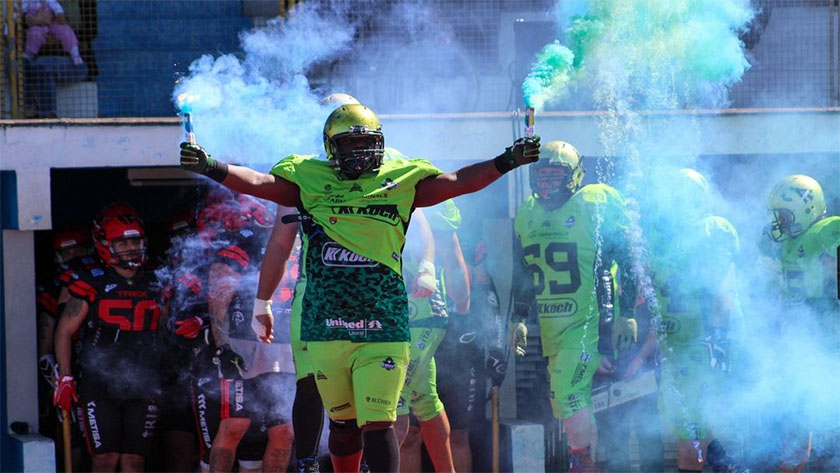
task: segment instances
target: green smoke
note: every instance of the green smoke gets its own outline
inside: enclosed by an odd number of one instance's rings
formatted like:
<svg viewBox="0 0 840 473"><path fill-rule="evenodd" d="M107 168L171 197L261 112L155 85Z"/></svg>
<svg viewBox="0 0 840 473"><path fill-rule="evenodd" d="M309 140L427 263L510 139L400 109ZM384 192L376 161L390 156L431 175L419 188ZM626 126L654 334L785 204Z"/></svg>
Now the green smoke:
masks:
<svg viewBox="0 0 840 473"><path fill-rule="evenodd" d="M556 41L544 47L523 84L525 103L540 110L545 104L566 97L573 86L586 84L595 94L593 99L597 105L608 108L691 108L699 105L714 106L725 103L725 91L738 81L749 67L738 34L747 26L753 15L748 0L628 0L619 2L612 0L567 0L558 4L558 22L563 25L564 42Z"/></svg>

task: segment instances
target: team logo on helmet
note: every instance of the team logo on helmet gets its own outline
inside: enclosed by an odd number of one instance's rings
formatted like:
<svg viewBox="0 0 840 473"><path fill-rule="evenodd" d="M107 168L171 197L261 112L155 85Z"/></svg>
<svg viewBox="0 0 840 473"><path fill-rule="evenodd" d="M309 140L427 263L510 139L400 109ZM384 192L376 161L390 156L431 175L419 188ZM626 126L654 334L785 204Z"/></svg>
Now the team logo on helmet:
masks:
<svg viewBox="0 0 840 473"><path fill-rule="evenodd" d="M780 241L800 235L804 232L814 223L824 216L826 209L824 194L820 184L811 177L803 175L792 175L777 183L772 190L768 202L768 207L772 215L772 219L767 229L769 236L776 241Z"/></svg>

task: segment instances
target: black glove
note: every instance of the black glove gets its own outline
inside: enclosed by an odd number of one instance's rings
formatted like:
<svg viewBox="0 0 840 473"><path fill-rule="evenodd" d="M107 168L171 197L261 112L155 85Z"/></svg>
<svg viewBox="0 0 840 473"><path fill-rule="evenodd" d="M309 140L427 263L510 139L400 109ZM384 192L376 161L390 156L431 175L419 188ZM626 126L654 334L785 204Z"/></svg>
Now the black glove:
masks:
<svg viewBox="0 0 840 473"><path fill-rule="evenodd" d="M180 165L182 169L193 172L205 175L221 183L228 174L228 167L226 163L213 159L207 151L199 145L182 142L180 145Z"/></svg>
<svg viewBox="0 0 840 473"><path fill-rule="evenodd" d="M247 370L247 367L243 358L231 348L229 344L225 344L217 348L213 358L213 363L218 366L221 376L226 379L241 379Z"/></svg>
<svg viewBox="0 0 840 473"><path fill-rule="evenodd" d="M497 387L501 386L505 378L507 367L507 359L503 350L496 348L489 348L488 355L486 362L486 370L492 386Z"/></svg>
<svg viewBox="0 0 840 473"><path fill-rule="evenodd" d="M540 152L540 136L535 136L530 138L521 138L515 141L513 145L506 148L506 151L494 159L494 163L498 171L503 174L508 172L520 166L538 161Z"/></svg>

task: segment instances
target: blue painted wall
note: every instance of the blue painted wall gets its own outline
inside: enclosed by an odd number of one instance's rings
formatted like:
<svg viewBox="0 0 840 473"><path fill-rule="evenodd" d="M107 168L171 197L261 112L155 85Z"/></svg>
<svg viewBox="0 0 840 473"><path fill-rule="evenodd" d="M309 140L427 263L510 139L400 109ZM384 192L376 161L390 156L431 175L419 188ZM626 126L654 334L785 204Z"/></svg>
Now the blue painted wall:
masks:
<svg viewBox="0 0 840 473"><path fill-rule="evenodd" d="M98 1L98 35L92 44L100 74L97 78L99 102L99 116L104 117L127 116L173 116L176 112L170 98L174 83L179 74L184 74L192 61L204 54L233 53L239 51L239 33L251 27L251 20L243 15L242 1L238 0L175 0L159 1L137 0Z"/></svg>

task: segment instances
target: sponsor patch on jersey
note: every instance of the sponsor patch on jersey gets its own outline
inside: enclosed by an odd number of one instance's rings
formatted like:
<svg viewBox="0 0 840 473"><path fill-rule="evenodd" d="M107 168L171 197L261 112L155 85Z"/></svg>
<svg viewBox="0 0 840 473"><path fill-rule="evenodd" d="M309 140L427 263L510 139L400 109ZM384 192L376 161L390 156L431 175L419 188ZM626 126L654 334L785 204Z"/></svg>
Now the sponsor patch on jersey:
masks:
<svg viewBox="0 0 840 473"><path fill-rule="evenodd" d="M118 286L118 284L107 284L105 288L105 292L109 292Z"/></svg>
<svg viewBox="0 0 840 473"><path fill-rule="evenodd" d="M538 312L540 318L547 318L568 317L577 313L578 309L577 303L574 299L566 298L561 298L557 299L553 299L542 302L538 302L537 306Z"/></svg>
<svg viewBox="0 0 840 473"><path fill-rule="evenodd" d="M384 189L389 190L394 189L398 187L399 183L395 182L390 178L386 178L383 182L380 187Z"/></svg>
<svg viewBox="0 0 840 473"><path fill-rule="evenodd" d="M396 364L392 358L393 357L387 357L381 364L382 367L387 370L393 370L396 368Z"/></svg>
<svg viewBox="0 0 840 473"><path fill-rule="evenodd" d="M331 207L332 213L338 215L355 215L385 223L395 226L402 221L396 205L390 204L372 204L364 206L335 206Z"/></svg>
<svg viewBox="0 0 840 473"><path fill-rule="evenodd" d="M333 319L332 317L325 320L325 326L329 329L341 329L346 330L353 335L357 335L366 336L369 331L378 332L383 330L383 325L381 321L373 319L369 320L365 319L355 321L351 320L346 320L342 318Z"/></svg>
<svg viewBox="0 0 840 473"><path fill-rule="evenodd" d="M241 229L239 233L244 237L248 238L254 235L254 232L248 229Z"/></svg>
<svg viewBox="0 0 840 473"><path fill-rule="evenodd" d="M542 227L550 227L551 225L550 221L546 220L542 222Z"/></svg>
<svg viewBox="0 0 840 473"><path fill-rule="evenodd" d="M379 263L371 259L360 255L343 247L339 244L334 242L327 242L322 246L321 257L322 261L326 266L341 267L377 267Z"/></svg>
<svg viewBox="0 0 840 473"><path fill-rule="evenodd" d="M570 228L574 226L576 222L574 216L570 216L564 223L563 225L568 228Z"/></svg>
<svg viewBox="0 0 840 473"><path fill-rule="evenodd" d="M316 379L321 380L326 380L328 379L324 373L322 371L318 370L316 374Z"/></svg>
<svg viewBox="0 0 840 473"><path fill-rule="evenodd" d="M350 188L349 192L363 192L363 188L358 183L354 183L352 187Z"/></svg>
<svg viewBox="0 0 840 473"><path fill-rule="evenodd" d="M105 274L103 270L99 268L95 268L91 269L91 274L95 277L100 277L105 275L103 274Z"/></svg>
<svg viewBox="0 0 840 473"><path fill-rule="evenodd" d="M349 403L345 403L338 406L331 408L330 407L330 412L334 412L333 413L341 411L351 407Z"/></svg>
<svg viewBox="0 0 840 473"><path fill-rule="evenodd" d="M393 401L386 399L368 396L366 398L366 402L371 403L385 405L391 405Z"/></svg>
<svg viewBox="0 0 840 473"><path fill-rule="evenodd" d="M662 317L659 327L659 331L668 334L672 334L676 333L680 330L681 326L681 322L677 319L672 317Z"/></svg>
<svg viewBox="0 0 840 473"><path fill-rule="evenodd" d="M338 219L335 217L330 217L329 220L329 222L331 225L335 225L337 223Z"/></svg>

